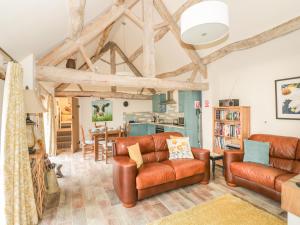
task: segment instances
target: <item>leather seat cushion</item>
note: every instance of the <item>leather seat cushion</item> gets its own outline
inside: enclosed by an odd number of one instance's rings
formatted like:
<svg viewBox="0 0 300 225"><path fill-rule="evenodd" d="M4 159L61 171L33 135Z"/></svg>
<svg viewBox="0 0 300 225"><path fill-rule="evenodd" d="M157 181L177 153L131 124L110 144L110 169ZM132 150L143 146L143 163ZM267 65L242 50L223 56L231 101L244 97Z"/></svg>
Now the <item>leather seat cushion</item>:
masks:
<svg viewBox="0 0 300 225"><path fill-rule="evenodd" d="M275 178L281 175L286 174L286 171L281 170L276 168L265 166L266 165L250 162L234 162L230 164L230 169L233 175L242 178L265 186L270 188L275 189Z"/></svg>
<svg viewBox="0 0 300 225"><path fill-rule="evenodd" d="M198 174L201 174L205 172L205 164L203 161L192 159L179 159L175 160L168 160L161 162L163 163L170 166L174 169L176 176L176 180L177 180L188 177Z"/></svg>
<svg viewBox="0 0 300 225"><path fill-rule="evenodd" d="M297 175L298 174L290 173L286 173L288 174L284 174L277 177L275 181L275 190L279 192L281 192L282 184L287 181L293 177Z"/></svg>
<svg viewBox="0 0 300 225"><path fill-rule="evenodd" d="M147 163L142 166L139 170L138 174L136 178L136 185L137 189L143 189L151 187L170 182L175 181L175 172L171 166L162 163L158 163L154 162L155 163Z"/></svg>

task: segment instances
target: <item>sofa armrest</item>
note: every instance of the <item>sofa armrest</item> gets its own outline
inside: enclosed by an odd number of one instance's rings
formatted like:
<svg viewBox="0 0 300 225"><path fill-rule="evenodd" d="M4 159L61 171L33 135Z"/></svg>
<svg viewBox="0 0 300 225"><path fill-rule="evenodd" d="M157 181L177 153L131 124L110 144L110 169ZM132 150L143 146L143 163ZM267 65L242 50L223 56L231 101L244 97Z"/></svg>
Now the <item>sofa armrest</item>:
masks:
<svg viewBox="0 0 300 225"><path fill-rule="evenodd" d="M134 206L137 200L136 178L138 171L136 162L132 160L127 156L116 156L114 157L113 158L113 182L114 188L119 198L122 202L125 207L130 207Z"/></svg>
<svg viewBox="0 0 300 225"><path fill-rule="evenodd" d="M196 148L192 148L192 152L193 154L195 159L199 160L204 161L205 165L205 172L203 181L201 183L205 184L209 183L210 177L210 151L205 149Z"/></svg>
<svg viewBox="0 0 300 225"><path fill-rule="evenodd" d="M232 174L230 168L230 164L233 162L243 162L244 152L240 150L227 150L229 151L224 151L224 161L225 177L227 184L233 186L235 185L234 182Z"/></svg>

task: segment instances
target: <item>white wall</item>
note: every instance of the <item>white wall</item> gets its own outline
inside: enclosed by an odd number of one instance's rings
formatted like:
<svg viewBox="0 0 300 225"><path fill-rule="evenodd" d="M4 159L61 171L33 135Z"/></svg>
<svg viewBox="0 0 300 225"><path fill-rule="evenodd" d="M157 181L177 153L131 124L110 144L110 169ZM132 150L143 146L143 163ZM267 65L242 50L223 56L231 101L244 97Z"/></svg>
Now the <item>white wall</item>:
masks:
<svg viewBox="0 0 300 225"><path fill-rule="evenodd" d="M1 128L2 124L1 126L2 122L1 124L2 118L2 113L3 109L2 107L3 99L4 85L4 80L0 80L0 136L1 134Z"/></svg>
<svg viewBox="0 0 300 225"><path fill-rule="evenodd" d="M240 99L240 105L251 107L251 133L264 133L300 137L300 120L280 120L276 119L275 102L275 86L274 81L278 79L300 76L300 30L284 37L272 41L260 46L247 50L233 53L209 65L208 70L209 74L210 90L205 92L203 99L207 99L211 101L212 105L217 106L219 99L236 98ZM212 144L212 107L203 109L203 113L204 119L203 123L204 139L204 147L211 148Z"/></svg>
<svg viewBox="0 0 300 225"><path fill-rule="evenodd" d="M118 128L118 127L123 125L123 113L126 112L151 112L152 110L152 101L150 100L136 100L114 99L105 99L107 100L111 100L113 104L113 121L109 122L107 122L107 126L109 127ZM79 106L80 104L79 113L79 120L80 126L82 125L85 131L86 136L89 128L90 129L94 127L94 123L92 121L92 108L91 103L93 100L97 100L97 98L89 98L91 97L86 98L82 97L83 98L79 98ZM128 101L129 104L128 107L124 107L123 104L124 101Z"/></svg>

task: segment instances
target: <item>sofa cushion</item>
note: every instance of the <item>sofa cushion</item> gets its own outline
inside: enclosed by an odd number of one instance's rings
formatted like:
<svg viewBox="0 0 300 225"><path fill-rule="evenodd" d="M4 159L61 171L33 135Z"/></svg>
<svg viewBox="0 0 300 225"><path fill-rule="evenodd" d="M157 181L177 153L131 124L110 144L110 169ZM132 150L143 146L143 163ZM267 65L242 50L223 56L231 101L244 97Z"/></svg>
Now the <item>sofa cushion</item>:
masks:
<svg viewBox="0 0 300 225"><path fill-rule="evenodd" d="M143 163L143 159L140 151L139 145L137 142L136 144L128 147L129 156L132 160L136 162L137 166L137 168L140 168L141 167Z"/></svg>
<svg viewBox="0 0 300 225"><path fill-rule="evenodd" d="M147 163L140 167L138 174L136 178L136 185L137 189L143 189L147 188L166 183L173 181L175 181L175 172L172 167L166 164L162 163L155 162L153 163Z"/></svg>
<svg viewBox="0 0 300 225"><path fill-rule="evenodd" d="M275 189L275 180L277 176L284 174L286 174L286 171L266 166L265 165L251 162L234 162L230 164L230 169L233 175L247 180L252 181L270 188Z"/></svg>
<svg viewBox="0 0 300 225"><path fill-rule="evenodd" d="M177 136L181 137L182 135L182 134L175 132L166 132L162 133L154 134L152 136L154 143L155 149L156 161L160 162L168 159L169 157L169 152L166 140L170 138L170 136Z"/></svg>
<svg viewBox="0 0 300 225"><path fill-rule="evenodd" d="M277 177L275 181L275 190L279 192L281 192L282 184L287 181L293 177L297 175L298 174L290 173L286 173L288 174L284 174Z"/></svg>
<svg viewBox="0 0 300 225"><path fill-rule="evenodd" d="M251 162L260 163L265 165L269 165L269 148L270 144L267 142L261 142L249 140L244 140L244 157L243 161L246 162Z"/></svg>
<svg viewBox="0 0 300 225"><path fill-rule="evenodd" d="M170 160L181 159L194 159L194 157L192 153L191 148L189 141L189 137L184 137L180 138L172 139L167 139L167 143L169 151L169 158Z"/></svg>
<svg viewBox="0 0 300 225"><path fill-rule="evenodd" d="M205 165L204 161L197 160L193 159L178 159L176 160L168 160L161 162L163 163L170 166L174 169L176 177L176 181L177 180L188 177L198 174L201 174L205 172Z"/></svg>

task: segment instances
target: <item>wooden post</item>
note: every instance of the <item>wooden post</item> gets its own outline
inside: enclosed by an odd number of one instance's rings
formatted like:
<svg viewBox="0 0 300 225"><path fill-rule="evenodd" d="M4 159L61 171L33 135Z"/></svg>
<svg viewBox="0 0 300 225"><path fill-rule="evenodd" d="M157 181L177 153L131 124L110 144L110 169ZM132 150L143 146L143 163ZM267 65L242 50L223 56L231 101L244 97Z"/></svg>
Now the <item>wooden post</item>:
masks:
<svg viewBox="0 0 300 225"><path fill-rule="evenodd" d="M80 35L84 25L84 12L86 1L87 0L68 0L69 9L70 19L70 31L71 33L70 38L74 40L78 39L78 38Z"/></svg>
<svg viewBox="0 0 300 225"><path fill-rule="evenodd" d="M154 39L153 18L153 0L143 0L143 9L144 23L143 44L143 48L144 52L143 57L143 74L148 77L154 77L155 75L155 52Z"/></svg>
<svg viewBox="0 0 300 225"><path fill-rule="evenodd" d="M194 4L198 3L202 0L187 0L183 5L179 7L173 15L174 20L175 20L177 23L180 18L181 14L188 8ZM154 29L158 28L156 27L161 27L161 29L155 34L154 41L157 42L163 38L169 31L170 30L168 26L169 24L165 21L158 25L154 25ZM135 60L143 53L143 46L141 46L130 56L129 57L129 61L133 62Z"/></svg>
<svg viewBox="0 0 300 225"><path fill-rule="evenodd" d="M111 74L114 74L115 76L116 72L116 59L115 48L112 46L110 49L110 60ZM116 86L112 86L111 89L112 92L116 92Z"/></svg>

